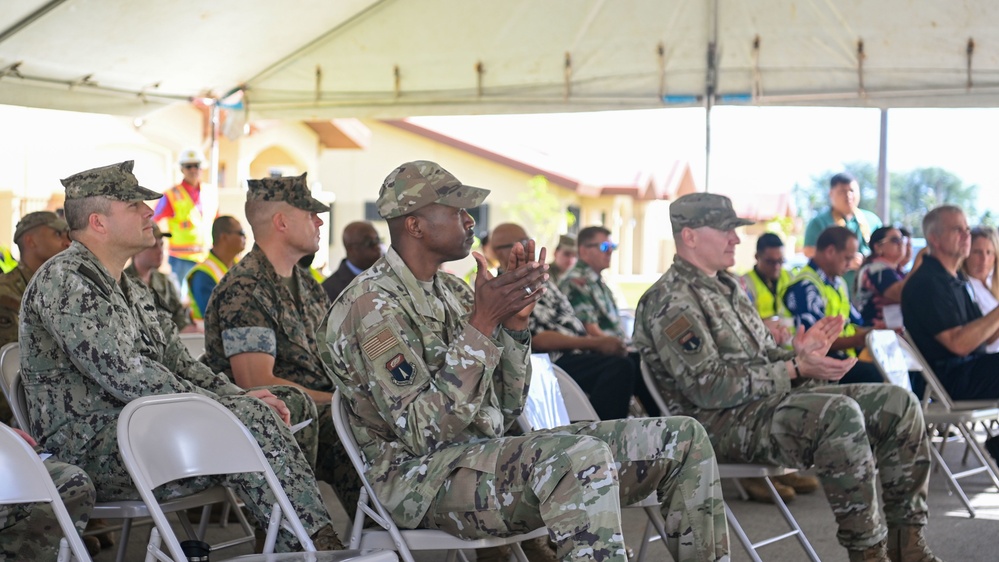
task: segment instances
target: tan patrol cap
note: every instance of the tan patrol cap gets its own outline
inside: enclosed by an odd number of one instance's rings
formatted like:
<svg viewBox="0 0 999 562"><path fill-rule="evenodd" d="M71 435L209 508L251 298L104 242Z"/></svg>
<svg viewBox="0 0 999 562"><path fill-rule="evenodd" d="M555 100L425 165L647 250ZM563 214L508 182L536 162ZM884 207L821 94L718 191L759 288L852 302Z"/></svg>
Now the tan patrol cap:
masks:
<svg viewBox="0 0 999 562"><path fill-rule="evenodd" d="M377 205L380 216L385 219L389 219L409 214L419 209L435 203L457 208L472 208L480 206L491 191L485 189L464 185L457 178L434 162L426 161L415 161L402 164L391 172L384 181L380 189Z"/></svg>
<svg viewBox="0 0 999 562"><path fill-rule="evenodd" d="M69 230L68 224L55 213L50 211L36 211L26 215L17 223L12 241L16 244L24 234L33 229L40 226L47 226L60 233L64 232Z"/></svg>

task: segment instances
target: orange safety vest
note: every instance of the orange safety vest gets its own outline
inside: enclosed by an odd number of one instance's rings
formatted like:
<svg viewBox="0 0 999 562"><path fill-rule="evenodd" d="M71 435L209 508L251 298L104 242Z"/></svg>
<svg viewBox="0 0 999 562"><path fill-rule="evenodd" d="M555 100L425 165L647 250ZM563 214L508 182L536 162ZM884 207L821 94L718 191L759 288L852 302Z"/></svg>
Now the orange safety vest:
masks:
<svg viewBox="0 0 999 562"><path fill-rule="evenodd" d="M191 279L196 272L203 272L207 274L214 280L217 285L228 270L227 266L213 254L209 253L207 259L194 266L189 272L186 277L188 293L193 317L196 320L203 320L204 311L200 310L192 290Z"/></svg>
<svg viewBox="0 0 999 562"><path fill-rule="evenodd" d="M173 210L173 216L167 218L167 227L172 236L169 243L169 255L179 258L199 262L206 259L206 253L204 249L205 236L203 232L203 216L188 191L180 184L166 191L165 194Z"/></svg>

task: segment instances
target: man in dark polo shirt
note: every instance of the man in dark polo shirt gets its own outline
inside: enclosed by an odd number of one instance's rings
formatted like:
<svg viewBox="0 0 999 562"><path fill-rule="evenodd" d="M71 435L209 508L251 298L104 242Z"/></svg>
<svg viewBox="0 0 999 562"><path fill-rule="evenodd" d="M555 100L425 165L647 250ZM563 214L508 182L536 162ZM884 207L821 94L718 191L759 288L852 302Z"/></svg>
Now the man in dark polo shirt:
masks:
<svg viewBox="0 0 999 562"><path fill-rule="evenodd" d="M902 292L902 306L905 328L952 398L956 400L999 398L999 354L986 354L985 345L999 338L999 307L983 317L972 296L972 290L958 265L970 254L970 232L965 215L960 208L948 205L935 208L924 217L923 226L929 252L920 268L913 272ZM990 451L999 450L998 441L989 446Z"/></svg>

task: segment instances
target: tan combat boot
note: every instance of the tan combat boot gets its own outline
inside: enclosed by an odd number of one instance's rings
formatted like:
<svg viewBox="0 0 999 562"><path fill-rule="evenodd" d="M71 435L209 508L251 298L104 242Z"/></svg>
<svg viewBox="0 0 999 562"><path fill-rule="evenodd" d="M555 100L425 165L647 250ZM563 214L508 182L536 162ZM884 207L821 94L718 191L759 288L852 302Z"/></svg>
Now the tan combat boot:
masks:
<svg viewBox="0 0 999 562"><path fill-rule="evenodd" d="M926 543L923 533L924 526L912 525L902 525L904 526L888 528L887 549L889 557L892 562L943 562L933 554Z"/></svg>
<svg viewBox="0 0 999 562"><path fill-rule="evenodd" d="M546 535L522 542L521 546L529 562L559 562L560 559L556 556L555 548L549 541L549 537Z"/></svg>
<svg viewBox="0 0 999 562"><path fill-rule="evenodd" d="M476 550L476 562L505 562L509 560L511 556L511 549L507 546L501 546L499 547L489 547Z"/></svg>
<svg viewBox="0 0 999 562"><path fill-rule="evenodd" d="M796 494L809 494L814 492L820 488L820 482L815 476L805 475L798 473L791 473L784 475L771 478L775 482L793 488Z"/></svg>
<svg viewBox="0 0 999 562"><path fill-rule="evenodd" d="M892 562L887 555L886 541L882 541L877 544L862 550L849 550L849 562Z"/></svg>
<svg viewBox="0 0 999 562"><path fill-rule="evenodd" d="M751 500L762 503L774 503L769 489L764 478L743 478L738 480L749 496ZM795 490L776 481L772 480L774 486L780 496L785 503L791 501L796 497Z"/></svg>

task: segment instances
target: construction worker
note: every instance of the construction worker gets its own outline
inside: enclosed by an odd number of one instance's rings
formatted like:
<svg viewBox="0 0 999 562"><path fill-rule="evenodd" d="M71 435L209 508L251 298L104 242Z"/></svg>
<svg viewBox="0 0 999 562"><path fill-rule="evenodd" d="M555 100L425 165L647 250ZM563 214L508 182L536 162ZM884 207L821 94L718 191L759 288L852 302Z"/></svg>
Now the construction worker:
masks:
<svg viewBox="0 0 999 562"><path fill-rule="evenodd" d="M192 268L207 257L207 238L217 211L217 194L214 188L204 190L200 178L203 161L200 149L189 149L181 151L178 161L183 177L181 183L167 190L158 203L154 212L154 220L158 222L162 230L172 234L169 246L169 264L181 285L181 294L186 294L186 276Z"/></svg>

